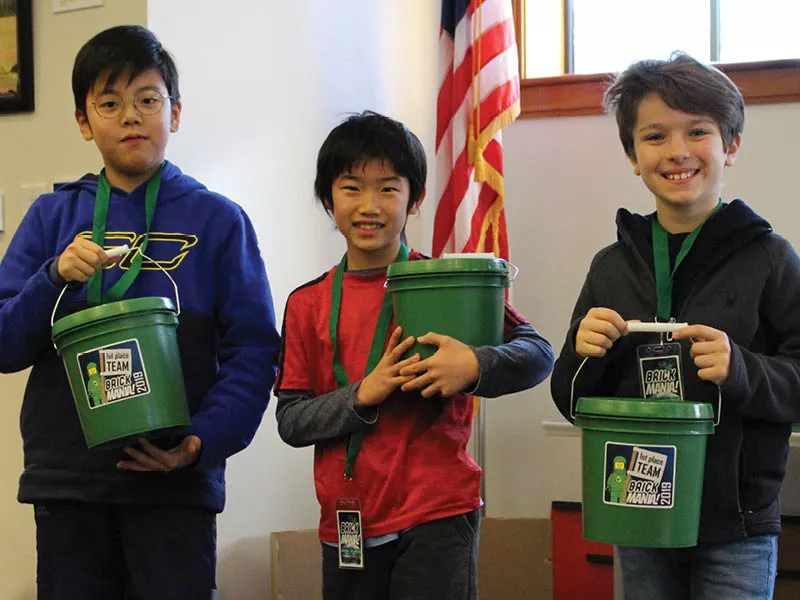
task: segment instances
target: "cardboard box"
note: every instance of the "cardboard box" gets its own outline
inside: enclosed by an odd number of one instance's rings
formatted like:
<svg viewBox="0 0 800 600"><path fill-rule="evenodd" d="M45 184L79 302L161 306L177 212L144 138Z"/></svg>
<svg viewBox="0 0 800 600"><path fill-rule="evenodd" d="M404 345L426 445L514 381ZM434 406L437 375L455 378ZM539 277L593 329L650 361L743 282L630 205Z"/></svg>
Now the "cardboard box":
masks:
<svg viewBox="0 0 800 600"><path fill-rule="evenodd" d="M276 532L271 534L271 600L316 600L322 598L322 585L321 548L317 530L292 531Z"/></svg>
<svg viewBox="0 0 800 600"><path fill-rule="evenodd" d="M481 535L478 574L481 600L550 600L552 596L552 572L550 560L551 546L551 528L549 519L517 519L483 518L481 524ZM321 600L321 550L316 530L274 532L271 537L271 578L272 600Z"/></svg>
<svg viewBox="0 0 800 600"><path fill-rule="evenodd" d="M790 579L786 579L779 576L776 582L774 590L774 600L800 600L800 581Z"/></svg>
<svg viewBox="0 0 800 600"><path fill-rule="evenodd" d="M774 600L800 600L800 517L784 516L782 520L782 532L778 538L778 575L776 582L774 596Z"/></svg>
<svg viewBox="0 0 800 600"><path fill-rule="evenodd" d="M481 535L478 570L479 584L479 596L481 600L551 600L553 596L553 588L551 554L551 524L549 519L495 518L483 518L481 525Z"/></svg>
<svg viewBox="0 0 800 600"><path fill-rule="evenodd" d="M781 569L800 572L800 517L792 516L784 516L782 519L782 531L778 538L778 567Z"/></svg>

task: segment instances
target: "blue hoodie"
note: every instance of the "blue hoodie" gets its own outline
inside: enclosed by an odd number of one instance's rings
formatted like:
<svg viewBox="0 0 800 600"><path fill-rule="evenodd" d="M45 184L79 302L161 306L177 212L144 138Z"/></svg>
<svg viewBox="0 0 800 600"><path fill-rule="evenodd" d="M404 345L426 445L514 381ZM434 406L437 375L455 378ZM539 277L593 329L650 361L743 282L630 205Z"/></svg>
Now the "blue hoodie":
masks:
<svg viewBox="0 0 800 600"><path fill-rule="evenodd" d="M50 316L62 287L53 281L49 273L52 264L76 235L91 236L97 177L88 176L37 199L21 223L0 266L0 372L14 372L33 366L24 396L21 424L25 458L18 499L22 502L57 499L117 503L200 505L221 512L225 499L224 470L226 458L249 445L261 420L274 382L279 343L269 285L253 226L240 206L215 193L167 162L164 166L159 196L146 253L169 271L179 287L181 309L178 340L192 424L178 436L161 442L162 448L177 444L182 437L194 434L202 439L202 452L197 465L167 474L129 472L116 469L116 461L129 458L119 450L87 450L61 358L56 355L50 336ZM145 183L129 194L112 187L106 232L106 246L128 244L133 247L145 229ZM172 285L158 268L145 266L124 297L174 296ZM71 284L61 303L56 318L85 307L86 285ZM118 264L104 271L103 286L105 291L124 273Z"/></svg>

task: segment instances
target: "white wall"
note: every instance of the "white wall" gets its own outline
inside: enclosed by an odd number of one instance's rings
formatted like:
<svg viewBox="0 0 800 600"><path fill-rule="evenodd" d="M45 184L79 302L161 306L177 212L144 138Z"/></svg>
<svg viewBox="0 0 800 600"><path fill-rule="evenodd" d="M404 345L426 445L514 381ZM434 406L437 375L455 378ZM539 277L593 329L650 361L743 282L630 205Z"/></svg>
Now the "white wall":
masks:
<svg viewBox="0 0 800 600"><path fill-rule="evenodd" d="M74 58L80 46L94 34L109 26L126 23L144 24L146 15L146 0L106 0L104 7L54 14L50 0L36 0L34 6L35 113L0 114L0 190L5 196L5 231L0 234L0 259L29 204L19 186L32 183L47 183L75 178L89 171L97 171L102 164L95 145L84 141L74 120L74 104L71 93L71 72ZM35 534L31 506L16 504L17 482L22 469L22 446L19 433L19 412L27 373L0 376L0 598L11 600L32 600L35 596Z"/></svg>
<svg viewBox="0 0 800 600"><path fill-rule="evenodd" d="M421 139L433 157L434 103L437 88L436 61L439 15L438 1L416 0L389 3L370 0L302 0L258 3L247 0L229 0L222 11L218 1L184 0L148 0L148 24L177 57L184 101L181 129L172 139L166 155L183 169L244 206L255 223L273 289L279 320L289 291L335 264L344 249L343 241L312 197L316 153L327 132L349 112L373 109L404 121ZM228 506L219 519L219 587L224 600L258 600L269 597L269 535L272 531L317 527L319 509L312 486L312 449L296 450L284 445L277 436L273 402L251 447L228 461ZM412 242L421 238L409 229Z"/></svg>

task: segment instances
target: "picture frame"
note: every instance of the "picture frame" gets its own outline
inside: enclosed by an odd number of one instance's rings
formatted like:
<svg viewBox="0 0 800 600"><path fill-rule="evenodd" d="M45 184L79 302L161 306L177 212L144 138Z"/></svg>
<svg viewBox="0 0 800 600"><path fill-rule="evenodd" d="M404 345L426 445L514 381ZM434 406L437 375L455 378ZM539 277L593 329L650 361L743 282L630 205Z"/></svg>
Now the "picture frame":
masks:
<svg viewBox="0 0 800 600"><path fill-rule="evenodd" d="M0 114L24 112L34 111L33 25L32 10L32 0L0 0Z"/></svg>

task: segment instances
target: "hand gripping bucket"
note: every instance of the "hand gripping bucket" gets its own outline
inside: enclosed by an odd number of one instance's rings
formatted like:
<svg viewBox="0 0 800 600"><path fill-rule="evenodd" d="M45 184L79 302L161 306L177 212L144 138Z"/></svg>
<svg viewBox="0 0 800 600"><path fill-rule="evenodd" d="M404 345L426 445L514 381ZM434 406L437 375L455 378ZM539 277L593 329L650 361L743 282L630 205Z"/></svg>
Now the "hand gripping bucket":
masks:
<svg viewBox="0 0 800 600"><path fill-rule="evenodd" d="M689 547L697 544L707 436L714 431L713 411L710 404L675 400L649 400L618 398L580 398L575 413L575 423L582 431L582 459L583 537L588 540L623 546L644 547Z"/></svg>
<svg viewBox="0 0 800 600"><path fill-rule="evenodd" d="M188 426L189 417L176 334L179 311L170 299L161 297L146 297L113 302L89 308L59 319L52 326L52 339L63 360L87 445L95 449L126 445L141 437L151 438L166 435L171 429Z"/></svg>
<svg viewBox="0 0 800 600"><path fill-rule="evenodd" d="M430 332L447 335L471 346L498 345L503 343L505 290L518 272L517 268L504 260L485 255L458 254L448 258L397 262L390 264L387 270L387 289L391 294L396 323L403 327L403 337L411 336L418 337ZM423 359L433 355L437 346L415 343L406 355L411 355L418 352ZM515 269L514 277L509 277L509 265Z"/></svg>

